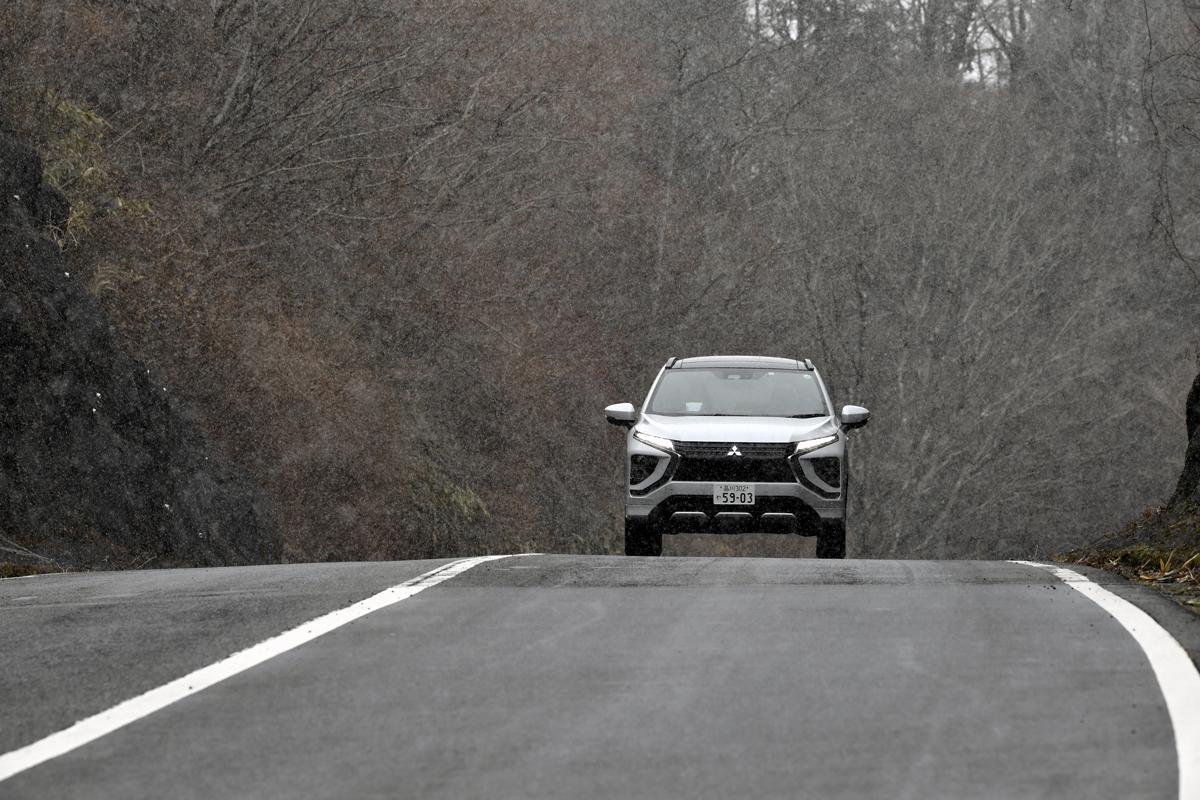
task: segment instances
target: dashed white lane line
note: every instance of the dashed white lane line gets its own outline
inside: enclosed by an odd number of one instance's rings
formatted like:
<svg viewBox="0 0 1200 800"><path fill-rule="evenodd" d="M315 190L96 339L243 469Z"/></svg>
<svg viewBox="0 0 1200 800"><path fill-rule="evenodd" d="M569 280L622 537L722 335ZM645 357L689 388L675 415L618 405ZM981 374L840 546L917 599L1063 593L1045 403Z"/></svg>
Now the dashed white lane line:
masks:
<svg viewBox="0 0 1200 800"><path fill-rule="evenodd" d="M213 685L347 624L368 614L399 602L455 577L480 564L510 556L498 555L469 558L453 562L387 589L347 607L320 616L223 659L82 720L69 727L16 750L0 755L0 782L42 763L71 751Z"/></svg>
<svg viewBox="0 0 1200 800"><path fill-rule="evenodd" d="M1072 570L1052 565L1026 561L1012 561L1015 563L1047 570L1098 605L1118 621L1134 638L1146 654L1164 697L1174 732L1179 772L1179 800L1200 800L1200 674L1182 646L1143 610Z"/></svg>

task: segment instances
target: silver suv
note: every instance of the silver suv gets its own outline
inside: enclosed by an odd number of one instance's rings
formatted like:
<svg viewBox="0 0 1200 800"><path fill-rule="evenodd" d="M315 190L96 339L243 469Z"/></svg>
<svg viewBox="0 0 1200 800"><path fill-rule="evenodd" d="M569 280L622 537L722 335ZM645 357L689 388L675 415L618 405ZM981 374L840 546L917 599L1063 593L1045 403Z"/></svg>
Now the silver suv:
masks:
<svg viewBox="0 0 1200 800"><path fill-rule="evenodd" d="M752 356L713 356L668 360L659 373L641 410L626 402L605 408L607 421L629 429L626 446L625 554L661 556L663 533L690 532L730 533L747 532L795 533L817 537L818 558L844 558L845 550L848 461L847 432L868 423L869 410L852 404L843 407L839 416L833 413L829 392L811 361Z"/></svg>

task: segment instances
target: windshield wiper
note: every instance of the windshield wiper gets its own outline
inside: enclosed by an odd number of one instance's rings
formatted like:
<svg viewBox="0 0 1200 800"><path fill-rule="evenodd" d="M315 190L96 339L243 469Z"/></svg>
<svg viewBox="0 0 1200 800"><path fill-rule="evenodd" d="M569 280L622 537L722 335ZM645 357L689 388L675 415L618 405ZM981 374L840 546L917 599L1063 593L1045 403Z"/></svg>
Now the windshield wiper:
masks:
<svg viewBox="0 0 1200 800"><path fill-rule="evenodd" d="M821 413L805 413L803 414L798 414L789 416L789 418L797 419L808 418L815 418L824 417L828 415Z"/></svg>

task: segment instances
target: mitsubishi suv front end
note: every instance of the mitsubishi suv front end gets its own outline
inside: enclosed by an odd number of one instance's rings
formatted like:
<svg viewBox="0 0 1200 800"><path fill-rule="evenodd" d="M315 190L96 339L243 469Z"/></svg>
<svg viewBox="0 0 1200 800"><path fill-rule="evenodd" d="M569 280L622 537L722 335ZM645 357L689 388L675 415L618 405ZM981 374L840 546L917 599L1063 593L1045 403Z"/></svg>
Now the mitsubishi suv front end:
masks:
<svg viewBox="0 0 1200 800"><path fill-rule="evenodd" d="M626 428L625 547L626 555L661 555L663 533L696 532L719 533L759 532L792 533L817 537L817 557L842 558L845 554L848 461L847 431L867 424L869 411L849 404L835 415L828 391L812 361L752 356L715 356L668 360L658 374L641 410L626 402L605 408L607 421Z"/></svg>

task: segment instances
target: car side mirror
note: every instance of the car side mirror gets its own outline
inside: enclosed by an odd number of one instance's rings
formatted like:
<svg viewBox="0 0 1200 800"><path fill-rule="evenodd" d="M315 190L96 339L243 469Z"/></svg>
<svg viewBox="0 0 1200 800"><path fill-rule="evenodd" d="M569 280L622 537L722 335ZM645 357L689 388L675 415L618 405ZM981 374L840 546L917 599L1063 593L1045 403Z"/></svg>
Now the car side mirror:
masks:
<svg viewBox="0 0 1200 800"><path fill-rule="evenodd" d="M868 423L870 416L869 410L863 407L855 405L846 405L842 408L840 416L842 427L846 430L850 430L863 427Z"/></svg>
<svg viewBox="0 0 1200 800"><path fill-rule="evenodd" d="M627 428L631 428L637 420L637 410L632 404L627 402L610 405L605 408L605 416L607 421L612 424Z"/></svg>

